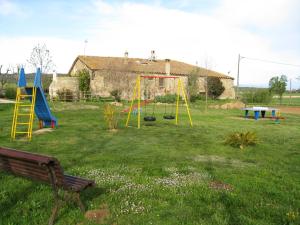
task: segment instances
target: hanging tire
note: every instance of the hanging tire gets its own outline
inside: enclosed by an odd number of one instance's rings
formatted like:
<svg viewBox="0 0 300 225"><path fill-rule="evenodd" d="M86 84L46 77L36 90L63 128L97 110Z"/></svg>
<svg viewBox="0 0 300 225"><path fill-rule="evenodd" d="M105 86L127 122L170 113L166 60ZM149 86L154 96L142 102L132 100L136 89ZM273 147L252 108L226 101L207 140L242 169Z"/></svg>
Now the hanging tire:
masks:
<svg viewBox="0 0 300 225"><path fill-rule="evenodd" d="M156 117L154 116L145 116L144 119L144 121L151 122L152 122L156 121Z"/></svg>
<svg viewBox="0 0 300 225"><path fill-rule="evenodd" d="M163 118L168 120L172 120L175 119L175 116L171 115L164 115Z"/></svg>

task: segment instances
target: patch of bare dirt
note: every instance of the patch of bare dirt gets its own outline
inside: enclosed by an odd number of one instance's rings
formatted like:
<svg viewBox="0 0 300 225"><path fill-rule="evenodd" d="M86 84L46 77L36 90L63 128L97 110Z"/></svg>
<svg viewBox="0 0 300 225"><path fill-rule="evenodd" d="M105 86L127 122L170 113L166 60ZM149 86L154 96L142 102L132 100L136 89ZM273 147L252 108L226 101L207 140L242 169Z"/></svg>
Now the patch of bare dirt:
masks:
<svg viewBox="0 0 300 225"><path fill-rule="evenodd" d="M10 103L14 103L16 102L11 100L5 99L0 99L0 104Z"/></svg>
<svg viewBox="0 0 300 225"><path fill-rule="evenodd" d="M59 111L72 110L76 110L93 109L99 109L99 106L91 105L81 104L65 103L67 104L57 105L54 107L53 106L54 111Z"/></svg>
<svg viewBox="0 0 300 225"><path fill-rule="evenodd" d="M216 109L240 109L246 106L245 105L245 104L239 101L236 102L226 103L222 105L210 105L209 108Z"/></svg>
<svg viewBox="0 0 300 225"><path fill-rule="evenodd" d="M37 130L31 133L35 134L39 134L37 135L45 133L52 132L55 130L51 128L44 128L42 129Z"/></svg>
<svg viewBox="0 0 300 225"><path fill-rule="evenodd" d="M221 156L213 155L198 155L192 159L197 162L208 162L224 164L233 166L238 167L242 167L254 165L254 164L246 162L241 161L236 159L229 159Z"/></svg>
<svg viewBox="0 0 300 225"><path fill-rule="evenodd" d="M300 115L300 107L291 107L282 106L278 107L275 108L277 108L281 111L279 112L286 113L296 114Z"/></svg>
<svg viewBox="0 0 300 225"><path fill-rule="evenodd" d="M85 214L85 218L94 222L98 224L102 224L106 222L104 221L110 216L110 212L107 205L103 204L105 205L100 206L100 209L92 210L87 211Z"/></svg>
<svg viewBox="0 0 300 225"><path fill-rule="evenodd" d="M209 183L209 187L214 190L221 191L233 191L233 187L229 184L224 183L220 181L213 181Z"/></svg>

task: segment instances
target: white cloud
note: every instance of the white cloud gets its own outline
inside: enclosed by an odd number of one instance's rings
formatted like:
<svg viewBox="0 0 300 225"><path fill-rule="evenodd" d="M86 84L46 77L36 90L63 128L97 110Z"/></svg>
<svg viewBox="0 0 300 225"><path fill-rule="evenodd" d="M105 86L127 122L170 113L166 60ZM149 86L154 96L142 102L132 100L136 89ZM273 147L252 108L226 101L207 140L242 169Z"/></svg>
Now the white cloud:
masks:
<svg viewBox="0 0 300 225"><path fill-rule="evenodd" d="M6 16L13 15L23 16L25 15L24 11L22 11L21 7L17 4L9 0L0 0L0 15Z"/></svg>
<svg viewBox="0 0 300 225"><path fill-rule="evenodd" d="M6 66L10 65L15 66L18 64L25 65L26 72L33 72L33 68L29 64L27 61L29 58L32 50L38 43L43 44L45 43L50 52L50 54L53 58L54 63L56 68L59 72L68 72L70 67L77 55L82 54L83 50L84 44L77 41L68 40L56 38L36 37L22 37L14 38L0 37L0 46L1 52L5 52L5 54L0 54L0 64Z"/></svg>
<svg viewBox="0 0 300 225"><path fill-rule="evenodd" d="M241 0L223 0L220 5L215 11L215 15L219 17L224 21L229 22L235 25L245 25L252 26L260 28L268 28L276 26L280 26L284 24L289 19L290 13L297 4L297 0Z"/></svg>

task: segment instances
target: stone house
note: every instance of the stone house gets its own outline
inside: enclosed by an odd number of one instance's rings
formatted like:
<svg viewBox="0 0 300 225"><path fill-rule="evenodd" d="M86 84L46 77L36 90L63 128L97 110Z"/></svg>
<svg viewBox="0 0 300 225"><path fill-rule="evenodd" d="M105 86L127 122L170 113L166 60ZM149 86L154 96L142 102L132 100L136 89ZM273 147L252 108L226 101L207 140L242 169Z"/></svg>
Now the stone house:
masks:
<svg viewBox="0 0 300 225"><path fill-rule="evenodd" d="M150 59L133 58L129 58L127 51L123 57L110 57L88 56L78 56L73 63L69 71L70 77L55 77L50 87L50 94L52 97L56 95L56 91L63 88L68 89L74 92L78 92L78 81L76 76L79 71L85 69L89 71L91 80L90 79L91 94L94 96L99 96L106 97L110 96L110 92L117 89L120 90L123 99L131 99L136 80L137 75L180 76L185 86L187 85L188 77L192 71L198 70L198 84L200 93L205 93L205 77L210 76L219 77L225 89L219 99L235 99L235 94L232 77L214 71L191 65L186 63L168 59L162 60L156 59L154 51L152 51ZM153 98L154 96L163 95L167 93L176 93L176 87L174 79L166 79L156 78L154 79L143 79L141 82L141 88L142 98Z"/></svg>

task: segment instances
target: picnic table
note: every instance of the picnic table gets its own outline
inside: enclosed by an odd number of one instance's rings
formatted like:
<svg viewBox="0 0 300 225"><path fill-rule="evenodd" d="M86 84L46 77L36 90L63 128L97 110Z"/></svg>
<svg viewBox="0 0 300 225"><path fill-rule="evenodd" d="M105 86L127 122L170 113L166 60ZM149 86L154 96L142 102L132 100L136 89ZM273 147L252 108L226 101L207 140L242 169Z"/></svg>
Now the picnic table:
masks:
<svg viewBox="0 0 300 225"><path fill-rule="evenodd" d="M258 120L261 113L261 117L264 118L265 118L266 112L269 111L271 112L271 117L274 118L275 118L276 114L276 112L279 110L275 108L266 107L262 107L258 106L260 107L249 107L243 108L241 109L245 111L245 118L249 118L249 112L252 111L254 112L254 116L255 120Z"/></svg>

